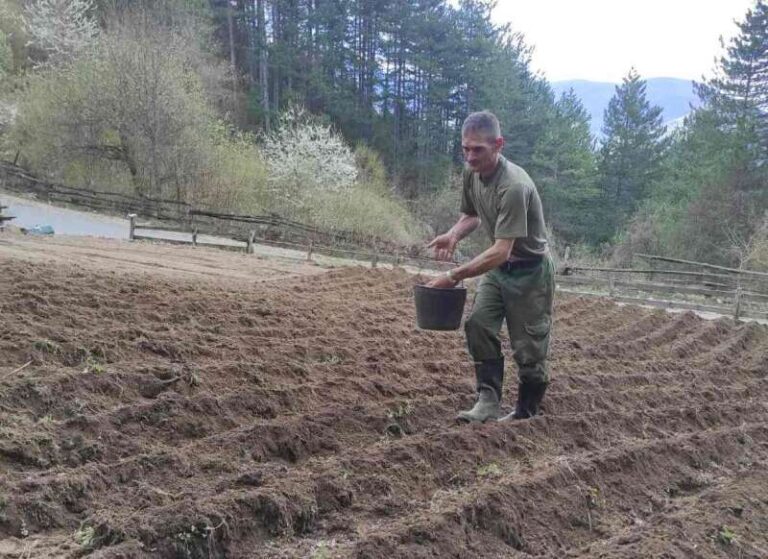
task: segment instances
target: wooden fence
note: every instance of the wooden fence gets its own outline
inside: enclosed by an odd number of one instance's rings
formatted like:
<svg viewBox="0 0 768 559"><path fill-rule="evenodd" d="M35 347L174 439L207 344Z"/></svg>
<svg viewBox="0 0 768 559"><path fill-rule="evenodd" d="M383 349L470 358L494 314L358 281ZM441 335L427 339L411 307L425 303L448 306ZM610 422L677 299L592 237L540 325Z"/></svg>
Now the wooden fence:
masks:
<svg viewBox="0 0 768 559"><path fill-rule="evenodd" d="M163 241L197 244L198 235L210 235L234 240L234 245L216 245L225 248L241 248L250 251L255 243L306 251L310 260L314 253L371 260L374 266L380 260L398 264L407 262L426 267L440 267L441 263L428 256L423 246L397 244L385 238L342 230L328 230L274 215L243 215L223 213L194 207L185 202L147 197L141 197L109 192L70 187L40 179L12 163L0 161L0 184L9 190L25 193L32 192L41 200L51 203L64 203L100 211L134 216L131 238L165 240ZM150 230L171 232L190 235L189 241L176 240L152 236ZM147 222L138 223L138 215Z"/></svg>
<svg viewBox="0 0 768 559"><path fill-rule="evenodd" d="M138 213L154 219L163 220L175 220L184 219L189 212L190 206L184 202L148 197L131 196L118 193L70 187L41 179L31 174L24 169L11 163L0 161L0 184L8 190L24 193L33 192L38 199L50 203L71 204L97 211L114 212L124 215L128 213Z"/></svg>
<svg viewBox="0 0 768 559"><path fill-rule="evenodd" d="M749 318L768 319L768 273L732 268L687 260L647 254L634 254L635 258L646 265L634 268L615 268L580 266L565 262L557 279L559 285L597 289L620 301L666 307L674 307Z"/></svg>
<svg viewBox="0 0 768 559"><path fill-rule="evenodd" d="M9 207L1 205L0 206L0 231L1 229L2 231L5 226L6 222L10 221L16 218L15 217L15 216L4 215L3 211Z"/></svg>
<svg viewBox="0 0 768 559"><path fill-rule="evenodd" d="M277 215L237 215L196 208L184 202L75 188L53 183L37 178L22 168L7 162L0 162L0 184L8 189L27 193L31 191L45 201L63 203L130 216L130 240L147 239L195 245L211 244L217 247L252 252L255 243L299 251L309 261L317 254L367 261L374 267L381 263L431 269L442 269L456 262L439 262L427 254L425 247L400 245L383 238L346 231L333 231L286 219ZM683 308L727 314L739 317L768 318L768 273L737 269L705 263L654 255L635 254L644 265L625 269L571 265L567 257L557 277L558 285L602 291L620 301ZM199 240L200 235L210 235L229 239L227 243L204 243ZM152 235L152 231L170 232L178 235L176 239ZM139 224L138 216L147 221Z"/></svg>
<svg viewBox="0 0 768 559"><path fill-rule="evenodd" d="M301 258L307 261L313 261L315 255L320 254L333 257L352 259L363 262L367 261L374 268L381 264L390 264L394 266L408 266L420 269L444 269L457 265L456 261L440 261L425 255L413 256L409 246L404 250L393 250L385 245L383 249L375 246L371 249L364 247L356 248L317 243L311 235L302 242L279 240L259 235L259 229L249 229L245 235L218 235L218 242L202 242L199 237L210 232L204 232L196 226L192 226L191 230L148 223L139 223L137 214L129 214L129 240L151 240L177 244L186 244L196 246L208 246L225 249L242 251L253 253L255 244L287 249L302 255ZM173 239L152 233L157 231L175 234L177 238Z"/></svg>

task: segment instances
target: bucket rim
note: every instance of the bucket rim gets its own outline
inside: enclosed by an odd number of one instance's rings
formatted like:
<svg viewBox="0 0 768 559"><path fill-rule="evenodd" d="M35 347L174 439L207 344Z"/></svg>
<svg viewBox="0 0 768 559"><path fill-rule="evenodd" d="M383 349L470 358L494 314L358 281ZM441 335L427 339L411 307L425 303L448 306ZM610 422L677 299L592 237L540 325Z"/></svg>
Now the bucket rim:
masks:
<svg viewBox="0 0 768 559"><path fill-rule="evenodd" d="M466 291L466 286L460 285L455 286L450 288L438 287L430 287L426 285L422 284L414 284L414 289L421 289L429 291L441 292L441 291L445 292Z"/></svg>

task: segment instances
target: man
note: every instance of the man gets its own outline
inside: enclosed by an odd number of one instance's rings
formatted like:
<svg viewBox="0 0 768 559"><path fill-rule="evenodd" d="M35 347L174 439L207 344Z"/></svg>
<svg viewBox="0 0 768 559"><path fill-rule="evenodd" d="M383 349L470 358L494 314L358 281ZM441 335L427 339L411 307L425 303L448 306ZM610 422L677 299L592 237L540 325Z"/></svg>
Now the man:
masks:
<svg viewBox="0 0 768 559"><path fill-rule="evenodd" d="M519 369L518 397L514 411L499 420L531 418L537 414L549 380L547 362L551 332L554 285L554 269L548 251L542 205L534 183L523 169L500 155L504 144L497 118L489 111L469 114L462 127L462 149L467 164L464 171L460 219L448 232L438 236L428 245L440 260L449 260L459 242L481 224L492 241L492 246L469 262L451 270L427 284L432 287L453 287L462 280L485 274L478 286L472 311L465 323L468 350L475 362L477 401L472 409L458 414L457 419L464 422L482 422L499 419L504 373L504 362L499 335L502 323L506 319L514 359Z"/></svg>

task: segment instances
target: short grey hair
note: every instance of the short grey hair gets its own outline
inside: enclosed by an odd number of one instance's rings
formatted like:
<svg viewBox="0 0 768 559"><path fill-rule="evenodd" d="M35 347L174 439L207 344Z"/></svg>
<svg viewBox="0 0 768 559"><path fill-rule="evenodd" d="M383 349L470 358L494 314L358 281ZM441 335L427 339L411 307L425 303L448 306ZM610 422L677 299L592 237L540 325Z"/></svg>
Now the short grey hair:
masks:
<svg viewBox="0 0 768 559"><path fill-rule="evenodd" d="M467 116L462 127L462 136L468 133L475 133L495 140L501 136L500 124L496 116L489 111L485 111L474 112Z"/></svg>

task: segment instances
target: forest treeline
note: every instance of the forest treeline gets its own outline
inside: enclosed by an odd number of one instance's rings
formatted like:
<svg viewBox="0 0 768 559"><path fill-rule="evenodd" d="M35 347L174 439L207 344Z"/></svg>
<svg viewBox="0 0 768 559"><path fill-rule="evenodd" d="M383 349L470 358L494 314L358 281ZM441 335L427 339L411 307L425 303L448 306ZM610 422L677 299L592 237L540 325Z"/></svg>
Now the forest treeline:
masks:
<svg viewBox="0 0 768 559"><path fill-rule="evenodd" d="M531 69L531 47L517 28L492 22L493 3L485 0L155 0L1 0L0 7L0 147L4 158L15 159L31 170L67 183L180 199L209 207L243 212L270 211L329 227L353 229L412 243L450 226L457 213L461 122L470 111L488 108L499 116L506 140L505 155L528 170L539 187L556 245L572 244L576 253L627 261L633 252L651 252L755 268L768 268L767 175L768 137L768 7L760 0L739 20L739 29L710 74L695 85L700 102L681 126L666 129L659 109L647 101L644 78L631 68L606 109L602 138L591 137L587 112L573 92L556 97L546 79Z"/></svg>

